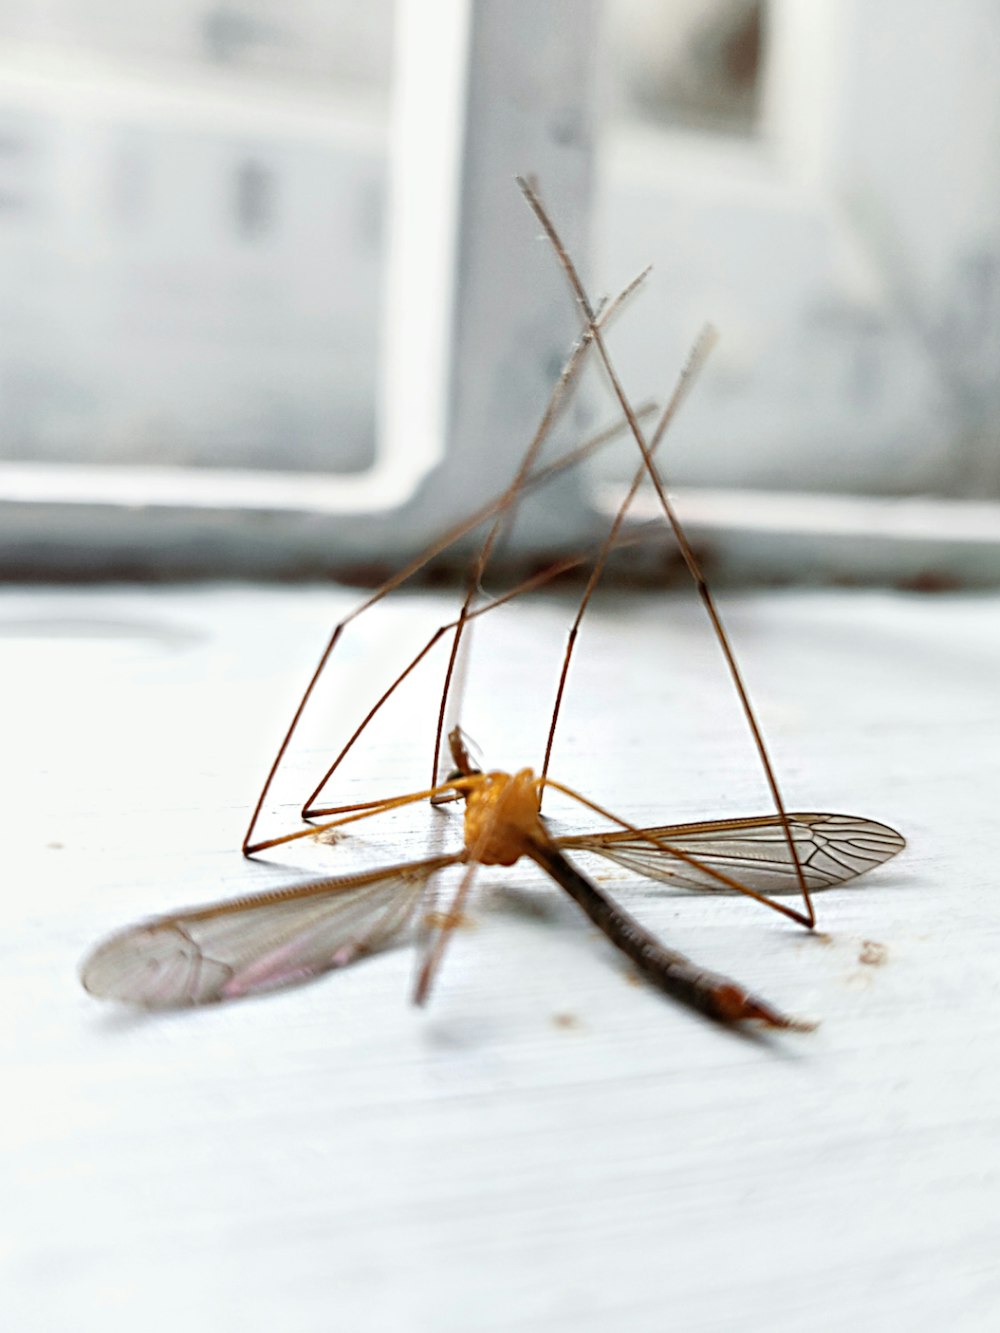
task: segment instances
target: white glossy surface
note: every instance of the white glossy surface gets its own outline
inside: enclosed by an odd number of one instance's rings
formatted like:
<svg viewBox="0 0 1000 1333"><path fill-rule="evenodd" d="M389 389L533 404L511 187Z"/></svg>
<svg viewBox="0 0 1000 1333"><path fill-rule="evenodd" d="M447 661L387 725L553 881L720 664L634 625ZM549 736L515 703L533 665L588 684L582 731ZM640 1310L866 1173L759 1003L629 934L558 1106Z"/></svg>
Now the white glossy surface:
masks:
<svg viewBox="0 0 1000 1333"><path fill-rule="evenodd" d="M160 1017L133 1016L89 999L75 981L78 958L103 932L147 914L288 879L288 871L243 863L235 850L266 759L332 621L357 599L341 590L5 590L0 596L5 864L0 960L3 1186L0 1324L13 1330L464 1330L994 1329L1000 1316L1000 1085L995 1066L1000 1017L995 839L998 781L1000 609L997 598L829 592L728 596L724 605L792 807L868 814L895 825L911 840L904 856L866 880L817 900L827 943L797 932L750 903L674 896L615 874L605 883L667 940L822 1025L813 1035L762 1042L722 1032L626 978L617 957L558 895L525 869L483 872L474 928L459 932L428 1011L408 1006L413 957L402 950L272 997ZM607 597L585 626L553 773L637 821L762 812L767 801L713 644L688 598ZM568 606L556 600L510 611L476 642L465 721L494 765L536 764ZM334 731L356 716L377 662L450 615L452 598L426 593L395 600L345 638L341 672L297 762L314 770ZM358 792L422 785L428 763L416 695L354 769ZM303 852L301 866L421 855L452 826L421 808L335 847ZM883 966L861 961L866 940L885 946Z"/></svg>

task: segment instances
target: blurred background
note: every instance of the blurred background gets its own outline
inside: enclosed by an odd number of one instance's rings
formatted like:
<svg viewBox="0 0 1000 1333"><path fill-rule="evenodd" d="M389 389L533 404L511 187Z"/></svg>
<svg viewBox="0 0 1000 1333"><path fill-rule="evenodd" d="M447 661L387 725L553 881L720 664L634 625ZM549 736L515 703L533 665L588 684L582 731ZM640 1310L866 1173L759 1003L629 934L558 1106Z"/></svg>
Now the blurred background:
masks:
<svg viewBox="0 0 1000 1333"><path fill-rule="evenodd" d="M876 0L552 0L548 3L271 0L0 3L0 561L20 575L338 571L381 550L390 562L501 485L522 451L577 322L563 286L509 177L534 172L596 293L615 291L648 262L655 273L615 326L614 353L632 395L664 397L700 324L711 319L723 338L670 443L666 472L691 498L691 520L719 536L753 529L758 572L974 581L996 577L1000 320L1000 181L998 177L1000 14L988 0ZM528 548L574 538L613 503L634 467L634 444L619 442L560 492L558 532L527 521L519 538ZM592 385L570 424L609 419ZM426 327L438 359L421 362ZM802 564L810 533L823 549Z"/></svg>

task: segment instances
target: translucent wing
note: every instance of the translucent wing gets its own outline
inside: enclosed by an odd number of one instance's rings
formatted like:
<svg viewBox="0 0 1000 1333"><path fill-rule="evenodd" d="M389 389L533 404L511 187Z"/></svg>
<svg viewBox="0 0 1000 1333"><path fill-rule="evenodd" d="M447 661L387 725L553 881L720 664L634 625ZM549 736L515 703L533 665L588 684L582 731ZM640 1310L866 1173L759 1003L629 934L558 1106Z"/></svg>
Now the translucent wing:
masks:
<svg viewBox="0 0 1000 1333"><path fill-rule="evenodd" d="M799 885L782 825L776 815L651 828L642 831L724 873L759 892L771 894L798 893ZM893 829L872 820L838 814L793 813L788 818L809 891L817 891L851 879L887 861L904 847L905 839ZM559 847L597 853L641 875L692 890L725 892L729 890L708 874L629 831L603 833L556 838Z"/></svg>
<svg viewBox="0 0 1000 1333"><path fill-rule="evenodd" d="M161 917L127 928L99 944L80 967L83 986L94 995L156 1008L199 1004L238 997L301 981L387 946L410 922L429 876L461 859L453 854L355 875L332 878Z"/></svg>

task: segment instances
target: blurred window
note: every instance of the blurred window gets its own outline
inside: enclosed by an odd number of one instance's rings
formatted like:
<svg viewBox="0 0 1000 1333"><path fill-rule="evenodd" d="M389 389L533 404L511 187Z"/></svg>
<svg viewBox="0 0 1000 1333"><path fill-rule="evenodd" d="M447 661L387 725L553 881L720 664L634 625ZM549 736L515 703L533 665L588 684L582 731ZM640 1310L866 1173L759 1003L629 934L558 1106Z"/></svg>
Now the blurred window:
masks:
<svg viewBox="0 0 1000 1333"><path fill-rule="evenodd" d="M806 492L996 494L997 364L1000 334L994 143L1000 112L992 60L1000 20L985 0L918 8L899 0L673 0L605 0L597 60L599 102L593 263L596 290L613 291L650 260L655 279L615 328L615 351L633 395L664 394L697 328L709 318L722 330L720 349L677 429L669 470L682 484ZM0 1L0 501L27 465L268 471L360 481L376 468L393 17L392 0L250 0L20 4ZM599 486L616 486L634 466L627 442L594 465ZM486 241L508 266L518 261L499 225ZM504 70L500 43L487 57Z"/></svg>

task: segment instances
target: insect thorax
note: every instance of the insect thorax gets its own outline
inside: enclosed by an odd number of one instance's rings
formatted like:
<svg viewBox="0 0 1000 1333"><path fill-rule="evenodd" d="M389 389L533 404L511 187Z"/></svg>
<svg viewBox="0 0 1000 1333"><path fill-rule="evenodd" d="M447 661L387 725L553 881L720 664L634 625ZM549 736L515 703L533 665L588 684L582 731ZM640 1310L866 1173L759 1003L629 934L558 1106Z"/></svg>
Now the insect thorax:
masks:
<svg viewBox="0 0 1000 1333"><path fill-rule="evenodd" d="M477 775L473 784L467 788L464 833L466 846L472 858L484 865L511 865L523 854L525 840L537 834L539 826L539 796L536 776L529 767L513 775L501 772L494 772Z"/></svg>

